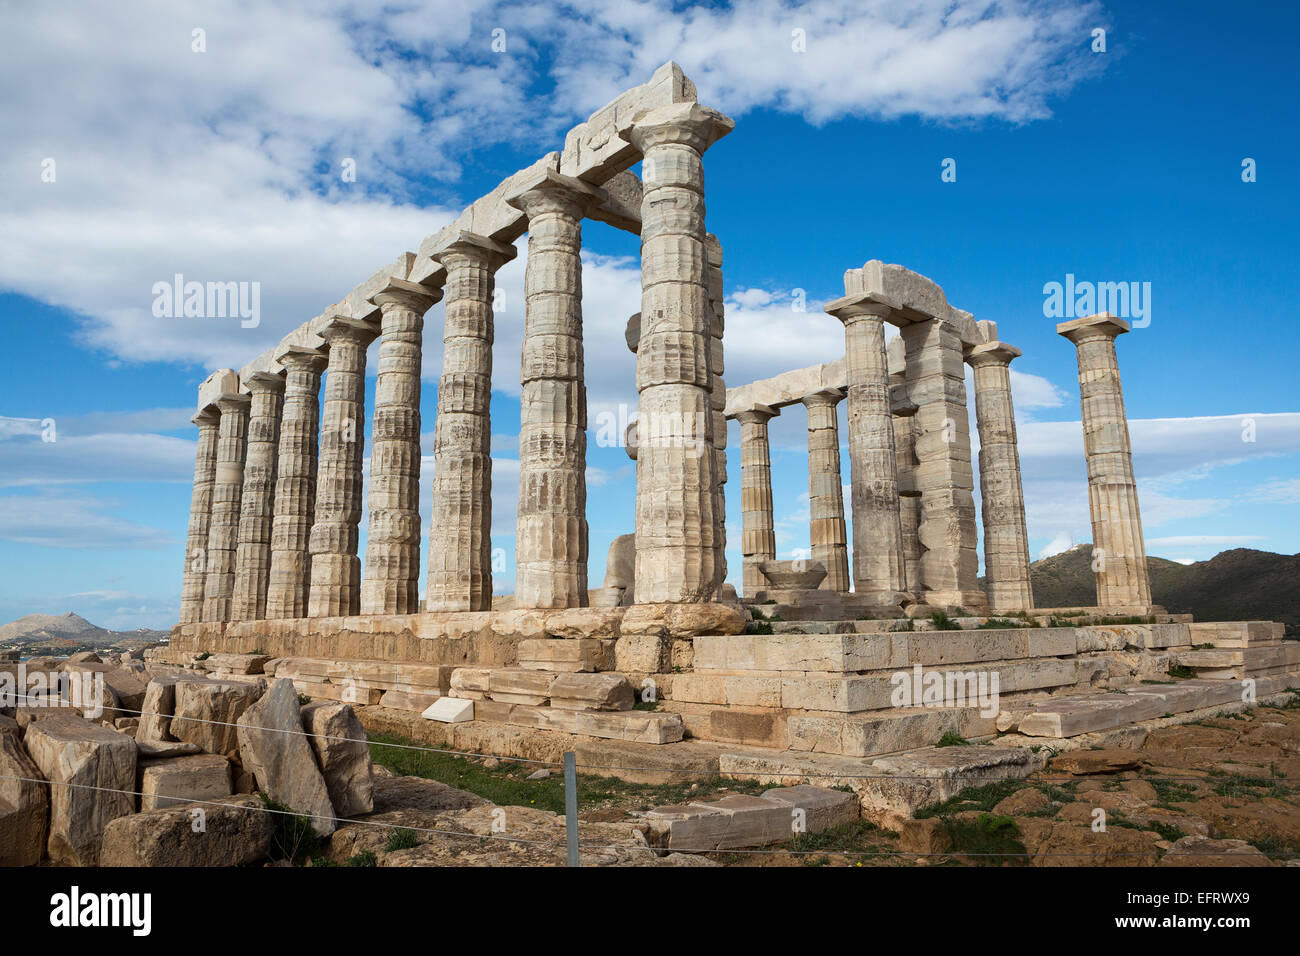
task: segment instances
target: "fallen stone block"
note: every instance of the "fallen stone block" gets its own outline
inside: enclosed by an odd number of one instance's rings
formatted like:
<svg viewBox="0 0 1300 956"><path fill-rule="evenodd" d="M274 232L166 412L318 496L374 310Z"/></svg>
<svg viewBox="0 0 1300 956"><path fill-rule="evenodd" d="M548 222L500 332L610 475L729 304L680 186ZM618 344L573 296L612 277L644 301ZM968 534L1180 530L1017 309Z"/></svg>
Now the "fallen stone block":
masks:
<svg viewBox="0 0 1300 956"><path fill-rule="evenodd" d="M859 806L857 798L852 793L805 784L800 786L769 789L763 793L762 797L802 812L804 832L813 833L856 821L859 816Z"/></svg>
<svg viewBox="0 0 1300 956"><path fill-rule="evenodd" d="M110 821L134 811L137 749L132 738L81 718L64 716L38 720L29 725L24 741L32 761L50 783L50 820L48 852L53 861L72 865L95 865L98 861L100 844L104 828Z"/></svg>
<svg viewBox="0 0 1300 956"><path fill-rule="evenodd" d="M196 744L205 752L235 757L240 749L236 725L240 718L264 694L260 684L204 678L180 679L175 686L175 710L169 728L172 735L178 739Z"/></svg>
<svg viewBox="0 0 1300 956"><path fill-rule="evenodd" d="M237 734L239 755L243 767L253 774L259 787L271 800L310 817L313 829L320 835L327 835L335 829L334 812L326 784L303 730L297 694L291 679L276 679L272 688L239 716Z"/></svg>
<svg viewBox="0 0 1300 956"><path fill-rule="evenodd" d="M310 735L309 739L325 782L336 817L352 817L371 812L373 808L373 769L367 735L351 706L332 702L314 702L301 709L303 729Z"/></svg>
<svg viewBox="0 0 1300 956"><path fill-rule="evenodd" d="M148 740L142 742L137 740L137 745L140 759L156 759L202 754L201 748L189 742Z"/></svg>
<svg viewBox="0 0 1300 956"><path fill-rule="evenodd" d="M555 708L578 710L611 711L626 711L632 709L635 699L634 690L627 678L619 674L609 673L590 674L574 673L557 676L549 684L550 705Z"/></svg>
<svg viewBox="0 0 1300 956"><path fill-rule="evenodd" d="M100 861L103 866L181 867L186 866L236 866L264 859L269 854L275 827L274 819L257 796L219 796L209 804L171 807L118 818L105 827Z"/></svg>
<svg viewBox="0 0 1300 956"><path fill-rule="evenodd" d="M48 835L49 789L40 770L28 755L18 734L0 732L0 867L37 865L45 854Z"/></svg>
<svg viewBox="0 0 1300 956"><path fill-rule="evenodd" d="M229 760L222 755L201 754L139 761L140 811L150 811L193 801L207 801L231 794L231 770Z"/></svg>
<svg viewBox="0 0 1300 956"><path fill-rule="evenodd" d="M147 686L141 708L140 722L137 727L136 736L137 743L148 741L171 741L175 740L170 731L171 721L175 708L177 678L166 676L152 678Z"/></svg>
<svg viewBox="0 0 1300 956"><path fill-rule="evenodd" d="M649 811L645 818L650 825L652 841L667 849L689 851L706 851L763 846L792 839L796 836L796 816L789 805L765 798L733 793L719 800L662 807Z"/></svg>

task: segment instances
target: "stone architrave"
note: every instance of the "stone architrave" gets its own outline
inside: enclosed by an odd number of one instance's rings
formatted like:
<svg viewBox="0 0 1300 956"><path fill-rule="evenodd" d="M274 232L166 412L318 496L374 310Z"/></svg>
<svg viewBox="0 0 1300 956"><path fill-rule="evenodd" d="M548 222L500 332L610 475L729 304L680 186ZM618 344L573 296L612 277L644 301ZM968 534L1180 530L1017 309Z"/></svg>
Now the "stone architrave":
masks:
<svg viewBox="0 0 1300 956"><path fill-rule="evenodd" d="M207 549L202 621L231 621L234 572L239 526L250 397L238 394L224 394L215 401L221 415Z"/></svg>
<svg viewBox="0 0 1300 956"><path fill-rule="evenodd" d="M973 369L977 424L980 441L979 461L987 595L990 609L995 612L1025 611L1033 608L1029 550L1014 412L1009 373L1009 362L1022 354L1020 350L996 340L971 348L966 359Z"/></svg>
<svg viewBox="0 0 1300 956"><path fill-rule="evenodd" d="M439 383L437 416L435 424L433 497L429 549L426 611L478 611L490 609L492 593L490 403L492 366L494 277L497 269L516 255L514 247L469 232L461 232L453 242L432 256L446 268L443 369Z"/></svg>
<svg viewBox="0 0 1300 956"><path fill-rule="evenodd" d="M220 413L211 408L206 408L191 419L199 428L187 538L179 623L184 624L202 620L206 559L216 467Z"/></svg>
<svg viewBox="0 0 1300 956"><path fill-rule="evenodd" d="M779 414L776 409L766 406L757 407L739 412L734 416L741 426L741 501L742 523L742 588L746 597L752 598L756 591L770 587L760 568L762 564L776 558L768 424L771 418Z"/></svg>
<svg viewBox="0 0 1300 956"><path fill-rule="evenodd" d="M277 359L287 373L280 432L274 511L271 535L271 558L265 617L272 620L307 616L310 579L310 536L315 514L315 499L318 470L319 415L321 374L326 365L326 353L319 349L292 346L282 350Z"/></svg>
<svg viewBox="0 0 1300 956"><path fill-rule="evenodd" d="M828 571L819 587L847 594L851 588L847 547L847 538L843 500L837 406L845 395L840 389L824 389L806 396L802 400L807 412L810 513L810 532L812 560L821 562Z"/></svg>
<svg viewBox="0 0 1300 956"><path fill-rule="evenodd" d="M516 608L562 608L587 606L589 528L586 516L586 396L584 373L582 309L581 221L590 209L604 199L603 191L549 170L536 182L528 183L506 200L527 214L529 234L525 282L526 312L521 367L521 405L519 494L516 527Z"/></svg>
<svg viewBox="0 0 1300 956"><path fill-rule="evenodd" d="M1151 607L1152 599L1128 427L1114 338L1129 331L1129 323L1106 312L1059 324L1056 331L1075 344L1077 351L1085 450L1086 455L1098 607Z"/></svg>
<svg viewBox="0 0 1300 956"><path fill-rule="evenodd" d="M845 372L853 518L853 547L854 589L857 595L885 604L895 604L905 597L907 584L890 398L888 361L885 343L884 322L891 310L862 293L849 295L827 305L824 310L842 321L845 329Z"/></svg>
<svg viewBox="0 0 1300 956"><path fill-rule="evenodd" d="M358 556L359 526L362 504L365 415L365 379L366 349L378 332L372 324L352 317L334 316L319 333L329 344L329 360L321 418L320 447L314 521L309 541L311 558L308 617L331 617L357 615L360 609L361 562Z"/></svg>
<svg viewBox="0 0 1300 956"><path fill-rule="evenodd" d="M266 601L270 572L270 558L280 423L285 382L282 375L264 372L253 374L245 384L252 397L248 428L231 616L232 621L259 620L265 617Z"/></svg>
<svg viewBox="0 0 1300 956"><path fill-rule="evenodd" d="M694 103L680 103L640 112L619 134L641 151L644 188L642 204L642 292L640 333L637 353L638 423L636 525L637 542L636 595L639 602L686 603L708 601L717 589L714 516L717 462L710 440L713 379L710 364L712 331L705 246L703 151L735 126L728 117Z"/></svg>
<svg viewBox="0 0 1300 956"><path fill-rule="evenodd" d="M410 614L419 611L419 577L421 525L419 513L419 490L421 455L420 377L424 313L441 298L441 292L402 279L392 278L370 298L381 310L381 330L368 488L369 526L360 602L361 614Z"/></svg>

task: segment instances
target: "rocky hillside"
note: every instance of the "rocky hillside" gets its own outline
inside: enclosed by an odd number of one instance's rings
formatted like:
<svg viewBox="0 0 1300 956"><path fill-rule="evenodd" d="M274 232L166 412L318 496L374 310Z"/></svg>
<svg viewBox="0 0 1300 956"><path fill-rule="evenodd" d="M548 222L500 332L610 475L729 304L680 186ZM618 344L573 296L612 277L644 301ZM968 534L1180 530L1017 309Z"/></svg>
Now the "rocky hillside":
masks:
<svg viewBox="0 0 1300 956"><path fill-rule="evenodd" d="M0 627L0 648L13 649L29 652L36 648L49 649L62 653L106 647L150 644L168 638L167 632L151 630L143 628L131 631L112 631L95 625L76 614L70 612L63 615L34 614L25 616Z"/></svg>
<svg viewBox="0 0 1300 956"><path fill-rule="evenodd" d="M1154 601L1173 613L1191 613L1199 620L1272 620L1286 623L1289 635L1300 635L1300 554L1290 556L1249 549L1234 549L1220 553L1209 560L1186 565L1153 556L1148 558ZM1040 607L1088 606L1095 603L1095 584L1090 565L1091 544L1085 544L1031 564L1035 604Z"/></svg>

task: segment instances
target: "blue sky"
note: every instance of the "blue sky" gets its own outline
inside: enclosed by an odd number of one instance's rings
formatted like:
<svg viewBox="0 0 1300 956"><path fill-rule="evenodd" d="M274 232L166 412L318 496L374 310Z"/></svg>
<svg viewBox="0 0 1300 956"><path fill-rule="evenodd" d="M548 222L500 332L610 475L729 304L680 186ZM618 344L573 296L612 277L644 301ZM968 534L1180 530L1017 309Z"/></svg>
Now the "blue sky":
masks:
<svg viewBox="0 0 1300 956"><path fill-rule="evenodd" d="M514 3L277 5L89 4L0 12L0 71L5 81L0 321L8 332L0 434L0 619L73 610L106 627L169 626L176 615L193 458L195 387L215 366L239 367L542 153L561 147L565 130L672 58L696 81L701 101L736 118L736 130L706 154L708 225L724 244L729 385L841 356L842 328L820 306L843 293L842 272L878 257L934 278L955 306L999 323L1001 337L1026 353L1012 366L1034 557L1089 538L1073 349L1043 313L1043 284L1066 279L1151 283L1150 324L1118 340L1149 552L1187 562L1234 546L1300 552L1300 438L1293 297L1300 195L1292 45L1300 14L1280 5L1185 3L1106 4L921 2L787 5L759 0L714 7L592 0L551 10ZM591 426L635 408L633 358L621 341L626 317L639 308L637 239L597 222L585 225L584 299ZM493 404L495 544L508 558L497 590L511 590L523 255L501 271ZM192 279L261 282L262 321L154 318L151 286L180 272ZM592 435L590 461L591 586L599 586L609 539L631 530L635 479L623 449L599 447ZM778 550L808 547L805 419L794 408L772 423ZM442 307L427 317L423 431L433 432ZM739 544L739 497L728 496L729 540ZM729 489L739 487L738 429L733 425ZM356 182L339 179L341 159L356 159ZM940 181L943 160L956 160L956 182ZM1091 51L1095 27L1106 29L1106 52ZM1256 161L1257 182L1242 182L1244 159ZM804 290L808 311L792 310L794 290ZM492 51L493 30L504 30L505 51ZM55 181L41 181L45 160L54 159Z"/></svg>

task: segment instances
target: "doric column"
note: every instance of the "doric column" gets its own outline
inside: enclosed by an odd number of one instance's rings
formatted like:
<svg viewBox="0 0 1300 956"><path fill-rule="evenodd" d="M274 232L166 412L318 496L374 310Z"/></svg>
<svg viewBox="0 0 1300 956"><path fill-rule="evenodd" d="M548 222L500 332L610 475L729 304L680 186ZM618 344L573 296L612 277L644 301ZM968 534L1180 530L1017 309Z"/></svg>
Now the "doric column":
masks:
<svg viewBox="0 0 1300 956"><path fill-rule="evenodd" d="M234 571L240 515L247 428L250 402L249 396L227 393L215 400L220 416L216 463L206 558L206 575L204 585L203 621L223 622L231 620Z"/></svg>
<svg viewBox="0 0 1300 956"><path fill-rule="evenodd" d="M521 403L519 496L516 526L516 608L562 608L587 606L588 526L586 515L586 403L582 333L581 222L588 209L603 198L602 192L576 179L548 171L538 181L526 184L506 201L526 213L529 233L525 281L526 310L521 369Z"/></svg>
<svg viewBox="0 0 1300 956"><path fill-rule="evenodd" d="M984 539L986 589L990 609L995 612L1021 611L1033 608L1030 562L1016 429L1009 374L1009 362L1022 354L1020 350L995 340L971 348L966 359L973 369L976 411L980 445L979 459Z"/></svg>
<svg viewBox="0 0 1300 956"><path fill-rule="evenodd" d="M1127 321L1104 313L1059 324L1056 331L1076 344L1094 552L1098 605L1102 607L1150 607L1152 602L1137 490L1133 469L1130 440L1114 339L1130 330Z"/></svg>
<svg viewBox="0 0 1300 956"><path fill-rule="evenodd" d="M727 480L727 421L725 413L726 394L723 338L725 323L724 289L722 267L722 247L716 236L710 233L706 237L706 257L711 323L710 354L712 427L711 436L715 460L714 533L715 577L719 593L727 575L725 487Z"/></svg>
<svg viewBox="0 0 1300 956"><path fill-rule="evenodd" d="M963 348L958 330L946 320L935 318L908 321L895 312L890 319L900 319L906 354L906 380L909 396L918 407L915 419L916 485L921 494L920 543L924 549L920 561L920 600L931 605L977 609L987 606L987 597L978 585L978 556Z"/></svg>
<svg viewBox="0 0 1300 956"><path fill-rule="evenodd" d="M455 242L432 256L446 268L443 366L439 385L434 447L435 466L428 568L427 611L477 611L491 608L491 503L490 402L492 363L494 271L515 255L514 247L463 231Z"/></svg>
<svg viewBox="0 0 1300 956"><path fill-rule="evenodd" d="M761 564L776 557L768 432L768 421L779 413L768 406L758 406L753 409L739 412L733 417L741 423L741 491L743 568L742 573L742 588L745 596L752 598L756 591L770 587L760 569Z"/></svg>
<svg viewBox="0 0 1300 956"><path fill-rule="evenodd" d="M845 395L840 389L826 389L803 397L802 402L807 410L811 548L813 560L822 562L828 571L820 587L843 593L850 592L850 580L839 446L837 405Z"/></svg>
<svg viewBox="0 0 1300 956"><path fill-rule="evenodd" d="M321 419L320 450L313 525L309 540L311 560L308 617L329 617L357 615L360 608L361 563L358 554L358 528L362 507L365 406L365 379L366 349L378 332L372 324L350 317L334 316L319 333L328 343L328 365Z"/></svg>
<svg viewBox="0 0 1300 956"><path fill-rule="evenodd" d="M310 534L314 521L319 433L319 397L321 374L326 365L326 353L318 349L290 346L277 355L277 360L287 370L280 434L274 509L271 537L271 561L265 615L268 620L307 617L310 577Z"/></svg>
<svg viewBox="0 0 1300 956"><path fill-rule="evenodd" d="M712 333L706 265L702 153L735 125L728 117L693 103L678 103L637 114L631 127L620 131L643 155L641 328L637 353L638 441L635 595L639 603L709 601L716 592L715 531L716 460L710 439L712 411L710 355Z"/></svg>
<svg viewBox="0 0 1300 956"><path fill-rule="evenodd" d="M895 447L891 415L888 362L885 344L884 319L890 310L860 293L835 300L824 309L843 322L845 330L845 364L853 520L853 555L855 593L883 604L893 604L907 597Z"/></svg>
<svg viewBox="0 0 1300 956"><path fill-rule="evenodd" d="M370 298L381 309L381 331L371 448L368 496L369 526L360 604L361 614L411 614L419 611L420 519L419 513L420 451L420 380L423 315L440 297L442 293L402 279L392 278Z"/></svg>
<svg viewBox="0 0 1300 956"><path fill-rule="evenodd" d="M247 439L231 618L237 621L264 619L270 570L270 556L282 398L285 386L284 378L278 374L264 372L253 374L244 385L252 393Z"/></svg>
<svg viewBox="0 0 1300 956"><path fill-rule="evenodd" d="M190 419L199 429L196 452L191 504L188 526L179 623L190 623L202 620L206 561L217 454L220 414L209 406Z"/></svg>
<svg viewBox="0 0 1300 956"><path fill-rule="evenodd" d="M919 592L921 546L919 536L921 498L916 483L916 470L914 424L917 408L907 397L904 373L890 373L891 415L896 455L896 471L900 498L899 509L905 572L906 590L914 595ZM901 347L901 339L895 339Z"/></svg>

